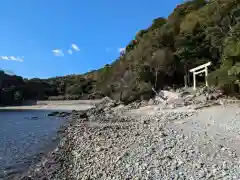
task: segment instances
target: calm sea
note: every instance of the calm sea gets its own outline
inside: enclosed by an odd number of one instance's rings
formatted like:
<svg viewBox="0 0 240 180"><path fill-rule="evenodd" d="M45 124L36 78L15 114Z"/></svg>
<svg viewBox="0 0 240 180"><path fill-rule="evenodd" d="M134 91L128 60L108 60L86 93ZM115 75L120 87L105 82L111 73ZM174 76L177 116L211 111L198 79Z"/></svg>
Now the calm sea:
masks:
<svg viewBox="0 0 240 180"><path fill-rule="evenodd" d="M18 173L25 170L34 163L39 160L40 154L51 150L56 146L58 142L57 138L57 132L65 120L62 118L52 117L48 117L47 114L52 111L34 110L10 110L6 111L0 111L0 179L9 174L13 174Z"/></svg>

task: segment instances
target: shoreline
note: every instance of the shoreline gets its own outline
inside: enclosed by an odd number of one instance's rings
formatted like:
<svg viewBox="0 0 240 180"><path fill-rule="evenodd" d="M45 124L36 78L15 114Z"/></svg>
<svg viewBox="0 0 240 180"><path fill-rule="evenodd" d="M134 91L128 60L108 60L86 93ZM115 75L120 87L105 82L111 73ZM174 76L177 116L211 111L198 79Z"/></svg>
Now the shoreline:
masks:
<svg viewBox="0 0 240 180"><path fill-rule="evenodd" d="M77 120L70 117L74 112L85 111L91 108L96 104L102 100L94 101L77 101L73 101L69 101L65 102L61 101L57 102L48 101L43 105L36 105L20 106L0 107L0 111L30 110L63 111L61 112L67 111L71 111L70 115L66 117L63 117L67 119L58 130L56 136L55 136L58 140L58 142L49 142L52 143L56 143L56 147L52 147L50 151L47 151L42 154L39 154L40 160L34 163L23 172L18 172L15 174L5 177L4 180L35 180L52 179L57 170L60 168L61 164L59 163L64 150L65 150L65 143L67 135L66 130ZM41 104L44 102L40 102Z"/></svg>
<svg viewBox="0 0 240 180"><path fill-rule="evenodd" d="M4 179L5 180L48 180L53 179L58 169L59 170L61 165L59 159L60 158L62 154L62 150L66 149L63 147L61 147L65 145L66 130L68 127L74 121L72 120L66 120L63 125L59 128L57 133L55 137L56 137L58 142L52 142L50 143L56 143L54 147L50 148L52 149L41 154L39 154L40 158L39 161L36 162L29 166L25 171L17 173Z"/></svg>
<svg viewBox="0 0 240 180"><path fill-rule="evenodd" d="M226 142L219 144L222 137L217 136L219 131L224 136L229 133L227 128L225 131L218 126L217 121L235 128L235 124L232 123L233 112L239 112L237 104L225 103L229 108L230 112L225 111L227 108L217 101L201 101L197 102L193 97L185 96L166 105L162 103L147 102L133 103L126 106L120 103L107 98L93 108L83 111L73 111L70 121L61 134L60 142L57 149L50 156L50 161L53 156L56 164L55 169L51 172L51 166L43 164L42 170L48 174L41 173L42 177L32 176L32 180L36 180L51 179L55 180L84 179L169 179L169 177L181 178L192 177L199 180L199 177L221 177L214 172L221 172L223 178L227 173L231 176L240 177L240 171L237 170L239 160L237 155L234 151L235 146L226 153L227 147L231 147ZM230 158L229 165L230 169L226 169L226 166L221 166ZM213 143L211 135L220 140ZM210 128L205 130L206 124L214 129L213 133ZM229 135L235 142L236 135ZM223 117L227 113L228 119ZM219 157L216 162L215 156ZM196 163L196 156L199 161ZM190 103L185 104L185 100ZM215 167L219 167L216 171Z"/></svg>
<svg viewBox="0 0 240 180"><path fill-rule="evenodd" d="M75 110L78 111L85 110L94 107L94 105L99 103L103 100L99 99L101 100L85 100L59 101L37 101L36 104L32 105L33 104L18 106L10 106L0 107L0 110L57 110L55 111L59 110L64 111L64 110L69 111Z"/></svg>

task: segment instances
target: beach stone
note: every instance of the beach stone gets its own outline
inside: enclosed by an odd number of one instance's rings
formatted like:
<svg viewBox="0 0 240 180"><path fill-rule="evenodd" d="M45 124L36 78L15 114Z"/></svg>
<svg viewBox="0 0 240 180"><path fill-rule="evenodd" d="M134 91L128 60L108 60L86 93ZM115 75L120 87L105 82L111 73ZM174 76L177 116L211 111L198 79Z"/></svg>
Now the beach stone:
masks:
<svg viewBox="0 0 240 180"><path fill-rule="evenodd" d="M35 180L33 178L25 176L26 177L24 177L19 180Z"/></svg>
<svg viewBox="0 0 240 180"><path fill-rule="evenodd" d="M210 137L210 133L201 134L193 133L191 127L189 132L185 132L191 121L187 119L198 114L199 110L194 110L195 105L202 107L211 103L200 99L196 100L198 95L206 98L207 93L211 94L210 90L203 89L193 94L182 91L176 94L168 93L178 98L173 98L165 108L162 108L162 102L157 105L161 108L148 108L155 107L155 100L135 102L128 105L124 105L119 102L106 98L94 107L84 112L80 111L73 111L72 116L73 122L67 127L59 147L59 152L57 156L60 166L55 167L50 161L45 165L54 167L55 171L54 180L101 179L151 179L156 180L161 179L165 180L172 179L208 179L227 178L231 179L233 172L240 173L238 157L232 152L228 153L228 149L222 149L226 146L214 146L215 142ZM205 128L212 127L210 122L203 127Z"/></svg>
<svg viewBox="0 0 240 180"><path fill-rule="evenodd" d="M49 116L56 116L60 113L56 111L54 112L52 112L47 115Z"/></svg>

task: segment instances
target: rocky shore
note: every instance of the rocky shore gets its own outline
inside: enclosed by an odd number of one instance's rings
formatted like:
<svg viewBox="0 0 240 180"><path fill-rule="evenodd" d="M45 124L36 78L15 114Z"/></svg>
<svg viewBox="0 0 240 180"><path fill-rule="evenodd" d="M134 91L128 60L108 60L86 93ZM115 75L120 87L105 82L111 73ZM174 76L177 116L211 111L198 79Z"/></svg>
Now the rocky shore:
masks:
<svg viewBox="0 0 240 180"><path fill-rule="evenodd" d="M240 179L240 163L239 155L235 150L230 148L223 142L218 142L216 136L212 136L205 127L211 125L205 124L203 128L197 127L191 121L203 113L202 108L215 105L222 106L227 106L229 102L220 98L219 93L209 91L204 89L199 92L192 94L188 92L165 93L163 102L160 96L147 102L133 103L127 106L107 98L91 109L84 111L73 111L70 116L71 121L62 133L62 137L59 146L41 166L22 179L52 179L56 180L93 179L185 179ZM184 125L189 123L191 125L189 132ZM214 114L218 112L209 111ZM191 129L198 129L193 132Z"/></svg>

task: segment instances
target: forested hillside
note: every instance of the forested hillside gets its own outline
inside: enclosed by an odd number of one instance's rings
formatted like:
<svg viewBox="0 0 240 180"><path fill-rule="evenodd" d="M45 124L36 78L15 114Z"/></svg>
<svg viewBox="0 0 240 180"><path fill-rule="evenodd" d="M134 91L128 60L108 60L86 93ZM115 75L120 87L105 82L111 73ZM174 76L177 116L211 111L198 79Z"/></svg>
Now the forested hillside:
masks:
<svg viewBox="0 0 240 180"><path fill-rule="evenodd" d="M37 86L32 86L31 83L36 83L40 86L35 90L39 96L24 94L29 98L33 97L44 98L69 98L97 98L105 95L128 102L142 98L149 98L152 94L152 86L156 89L162 88L165 86L184 86L184 74L190 86L191 82L191 78L189 78L189 69L206 62L211 61L213 64L210 70L209 81L211 85L219 86L228 93L235 95L239 93L240 67L240 0L212 0L208 1L202 0L193 0L177 6L167 19L161 17L153 20L152 25L148 28L140 31L136 34L135 39L130 41L125 50L116 61L111 64L106 65L102 68L82 75L73 75L42 80L32 80L23 82L29 86L23 86L28 90ZM44 91L38 92L40 89L44 89ZM44 88L39 87L44 86Z"/></svg>
<svg viewBox="0 0 240 180"><path fill-rule="evenodd" d="M54 87L50 86L48 83L38 79L26 80L19 76L5 74L4 71L0 71L0 105L17 105L21 104L24 100L29 100L46 99L50 96L56 95L57 93Z"/></svg>
<svg viewBox="0 0 240 180"><path fill-rule="evenodd" d="M119 57L113 64L107 65L102 69L86 74L91 77L91 76L97 81L96 86L98 89L106 94L118 99L122 93L123 101L130 101L139 98L143 95L149 96L152 92L151 87L158 89L168 85L182 86L184 83L184 75L189 75L189 69L210 61L213 63L209 77L210 84L222 87L227 93L238 93L238 85L240 65L240 0L213 0L208 2L203 0L193 0L185 3L176 7L173 12L167 19L161 18L154 19L150 27L138 32L134 40L132 40L126 48L126 52ZM187 79L190 86L192 77Z"/></svg>

